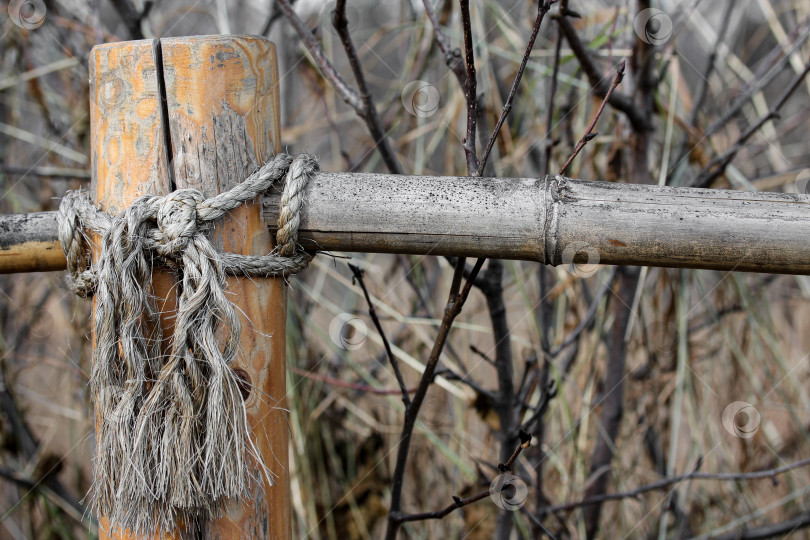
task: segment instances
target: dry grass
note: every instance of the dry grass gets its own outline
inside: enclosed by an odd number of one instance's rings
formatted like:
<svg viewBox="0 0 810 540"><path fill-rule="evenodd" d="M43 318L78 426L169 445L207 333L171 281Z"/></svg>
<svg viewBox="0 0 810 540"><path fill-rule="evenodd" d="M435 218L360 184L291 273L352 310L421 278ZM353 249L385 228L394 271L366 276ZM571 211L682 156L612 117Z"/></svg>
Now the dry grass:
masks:
<svg viewBox="0 0 810 540"><path fill-rule="evenodd" d="M608 491L621 492L700 466L702 472L745 472L777 467L807 457L810 444L809 366L810 280L803 277L651 269L644 271L629 338L623 417ZM287 334L294 522L296 538L379 538L383 533L403 408L399 395L370 391L398 388L360 291L343 261L319 256L307 272L291 282ZM651 184L673 172L671 184L685 184L714 156L722 153L768 108L810 56L807 39L809 8L800 0L737 0L698 121L699 133L726 114L740 95L752 98L730 122L695 146L683 167L673 167L720 23L723 2L660 2L675 25L655 57L658 85L656 129L651 135ZM26 456L10 418L2 417L0 464L36 478L53 467L62 483L81 499L87 488L94 433L87 398L89 306L69 296L55 275L20 275L0 278L0 346L3 375L23 416L41 444L36 454ZM128 38L113 7L103 1L97 12L80 2L64 0L48 7L45 26L25 32L3 18L0 46L0 153L4 166L88 167L87 71L83 61L93 42ZM437 50L420 2L358 2L349 18L371 89L399 159L408 174L464 175L464 96ZM734 481L695 480L603 506L600 538L681 538L745 530L807 512L810 471L802 467L770 480ZM465 384L438 378L424 405L405 478L404 509L430 512L488 487L499 455L497 415ZM580 500L586 490L593 443L598 437L606 353L605 336L615 321L604 300L567 366L562 355L550 369L559 391L545 417L543 492L551 505ZM284 147L319 154L323 170L385 170L364 125L326 84L283 19L272 30L281 57ZM442 258L355 254L409 386L415 386L434 339L452 276ZM538 264L506 261L504 290L517 378L528 360L541 356L540 335L557 344L579 323L610 267L584 280L553 268L552 320L545 330L538 322ZM741 152L715 187L809 192L810 170L807 140L810 84L807 80L785 105L781 120L768 122ZM549 20L543 26L513 109L490 159L496 176L542 175L547 100L556 31ZM531 2L472 1L479 92L483 93L488 127L494 125L526 44L536 7ZM170 1L153 8L147 28L157 35L205 34L222 31L258 33L271 9L262 2ZM87 529L76 525L48 496L5 481L0 492L0 538L83 537ZM563 163L599 105L569 48L563 43L557 98L554 104L552 171ZM491 326L484 297L474 291L454 327L441 364L494 390L496 370L470 347L494 356ZM575 23L582 39L596 50L606 76L634 45L633 15L623 2L581 0L570 3L584 17ZM571 176L612 181L628 156L626 119L607 108L592 139L568 172ZM405 538L491 538L498 508L486 499L440 520L406 525ZM5 173L0 210L5 213L54 208L54 199L81 180ZM319 4L300 0L301 13L341 71L350 77L345 55ZM748 402L761 418L753 438L734 437L722 423L723 410L735 401ZM581 510L544 518L545 525L567 539L585 537ZM536 447L519 459L519 473L530 488L525 509L537 506ZM437 8L452 46L462 44L457 4L440 2ZM431 85L415 102L426 113L413 115L413 95L403 92L414 79ZM347 329L341 313L355 314L369 331L355 335ZM56 70L24 82L5 79L51 64ZM530 522L516 511L516 530L529 536ZM773 69L775 76L763 89L750 90ZM361 347L340 348L340 337ZM632 74L619 90L633 89Z"/></svg>

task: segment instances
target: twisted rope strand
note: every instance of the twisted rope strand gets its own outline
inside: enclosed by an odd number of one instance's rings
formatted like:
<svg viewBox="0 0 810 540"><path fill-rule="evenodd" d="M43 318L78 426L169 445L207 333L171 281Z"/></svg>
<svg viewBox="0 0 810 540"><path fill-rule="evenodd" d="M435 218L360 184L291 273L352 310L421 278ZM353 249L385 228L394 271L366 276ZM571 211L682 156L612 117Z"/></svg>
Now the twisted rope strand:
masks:
<svg viewBox="0 0 810 540"><path fill-rule="evenodd" d="M226 274L260 277L288 276L305 269L312 257L296 243L305 186L319 165L313 156L278 154L232 190L207 199L196 189L181 189L165 196L146 195L114 217L92 205L86 192L68 192L61 203L58 219L60 241L68 262L69 287L81 296L96 295L94 323L96 342L90 381L91 395L97 409L98 435L91 500L93 508L115 525L149 537L174 530L181 522L188 532L197 523L222 516L228 499L253 496L263 475L272 481L252 440L238 383L231 366L237 354L241 329L233 306L226 296ZM284 177L285 183L282 195L276 249L266 256L251 256L217 252L207 236L213 222L261 194ZM170 351L162 358L160 315L151 288L152 267L159 263L175 270L179 279L177 309ZM101 236L101 253L94 266L87 231Z"/></svg>

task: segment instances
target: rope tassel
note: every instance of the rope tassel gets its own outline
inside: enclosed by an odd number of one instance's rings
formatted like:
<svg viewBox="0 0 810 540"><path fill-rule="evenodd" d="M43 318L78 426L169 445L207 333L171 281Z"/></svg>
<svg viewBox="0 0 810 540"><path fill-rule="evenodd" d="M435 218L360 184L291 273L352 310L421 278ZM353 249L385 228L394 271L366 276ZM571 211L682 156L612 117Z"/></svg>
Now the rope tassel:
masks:
<svg viewBox="0 0 810 540"><path fill-rule="evenodd" d="M115 525L150 537L221 517L230 498L253 498L265 475L272 486L272 479L251 439L245 407L236 373L230 368L238 352L241 327L233 306L225 295L227 273L258 277L287 276L304 269L313 256L297 246L297 233L304 186L318 167L313 156L279 154L233 189L206 200L199 190L182 189L165 196L143 196L115 217L93 207L86 192L68 192L59 207L59 238L68 261L69 287L81 296L95 295L95 340L90 386L97 417L97 446L90 500L94 510ZM261 194L283 177L285 181L276 252L261 257L218 253L207 236L214 221ZM159 263L175 270L178 278L177 311L169 353L163 357L159 346L163 340L158 310L150 288L152 268ZM101 236L101 251L96 265L91 265L90 244L83 231L90 231Z"/></svg>

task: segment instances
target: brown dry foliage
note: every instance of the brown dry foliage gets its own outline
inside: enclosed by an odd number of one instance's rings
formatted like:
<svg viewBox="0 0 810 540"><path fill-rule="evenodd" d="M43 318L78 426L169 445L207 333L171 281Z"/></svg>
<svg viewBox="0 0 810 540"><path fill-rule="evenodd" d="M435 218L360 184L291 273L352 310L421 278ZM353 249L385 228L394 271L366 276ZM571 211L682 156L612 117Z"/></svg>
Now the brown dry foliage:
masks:
<svg viewBox="0 0 810 540"><path fill-rule="evenodd" d="M810 280L803 276L774 276L651 268L643 272L629 336L622 419L607 492L622 492L693 468L700 458L702 472L749 472L788 464L808 456L810 413L808 378ZM378 538L383 534L402 413L400 397L340 385L334 379L380 389L397 388L363 298L343 261L319 256L308 271L291 282L288 318L288 350L294 532L299 538ZM654 54L656 128L650 134L649 182L687 183L713 156L722 154L770 105L810 56L808 6L800 0L743 0L735 3L695 129L686 127L722 22L723 1L656 2L674 25ZM1 15L0 144L3 213L54 209L59 195L82 184L82 179L14 173L12 167L89 167L86 56L93 43L126 39L131 35L110 2L48 1L45 25L23 30ZM85 390L89 355L89 304L68 296L57 274L0 277L0 365L8 394L40 445L28 454L7 408L0 414L0 465L36 480L53 473L79 500L87 490L94 418ZM438 51L420 2L357 2L349 13L352 33L380 114L398 158L407 174L464 175L465 97ZM599 536L677 538L742 531L807 513L810 472L802 467L771 480L735 481L696 480L603 505ZM574 357L555 359L550 371L559 391L544 417L544 438L520 458L516 471L530 487L524 510L580 500L593 479L588 475L605 389L606 336L615 322L608 304L601 301L592 328L582 334ZM498 418L490 404L467 385L442 378L431 388L418 424L405 480L404 507L407 512L432 511L489 487L499 455ZM552 20L545 21L512 110L489 160L496 176L529 177L543 174L547 109L554 106L552 170L562 165L600 103L564 41L555 103L547 100L557 31ZM318 154L324 170L385 171L365 126L326 83L283 18L270 35L280 47L284 148ZM355 254L409 385L414 387L434 339L452 274L447 260L431 257ZM561 268L549 270L551 319L545 327L538 322L538 264L506 261L503 286L516 376L542 367L541 335L556 345L580 322L609 268L583 280ZM787 101L779 121L768 122L746 145L714 187L807 192L810 173L807 142L810 80ZM477 0L471 6L480 94L486 108L483 145L506 97L534 20L535 3ZM169 36L230 32L259 33L272 10L266 3L170 0L153 7L143 25L146 35ZM44 492L2 479L0 495L0 538L85 537L88 524L78 525ZM633 52L635 12L622 1L574 0L570 6L584 16L574 25L608 79L613 65ZM474 290L452 332L441 364L495 391L496 369L470 348L494 355L491 325L484 298ZM609 107L569 175L616 182L628 176L628 119ZM488 498L437 521L411 523L402 529L407 538L492 538L498 509ZM340 71L349 79L346 57L329 23L329 8L300 0L300 13ZM736 437L722 425L723 410L737 400L751 404L760 417L753 438ZM360 348L344 349L329 327L340 313L355 313L368 329ZM581 510L542 517L559 538L583 538L586 532ZM457 3L441 0L435 8L451 46L462 45ZM703 134L740 99L746 104L712 135ZM532 534L527 516L515 511L513 533ZM27 80L13 79L46 65L52 70ZM687 160L675 167L680 141L686 140ZM546 454L541 479L533 471L542 450ZM619 90L633 92L633 72ZM428 83L416 97L410 81ZM531 405L542 396L537 388L526 397ZM763 88L756 82L774 75Z"/></svg>

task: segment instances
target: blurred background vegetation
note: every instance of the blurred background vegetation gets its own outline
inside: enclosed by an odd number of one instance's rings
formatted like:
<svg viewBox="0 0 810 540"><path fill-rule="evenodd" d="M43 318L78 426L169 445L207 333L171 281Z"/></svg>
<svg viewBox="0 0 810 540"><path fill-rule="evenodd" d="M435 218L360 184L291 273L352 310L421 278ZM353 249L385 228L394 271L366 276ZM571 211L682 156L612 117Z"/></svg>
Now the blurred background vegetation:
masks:
<svg viewBox="0 0 810 540"><path fill-rule="evenodd" d="M503 511L489 497L440 519L404 524L401 536L409 538L669 538L807 537L802 527L810 524L810 474L805 466L754 479L745 474L791 465L807 457L810 446L810 332L810 278L668 269L546 268L532 262L489 262L455 323L418 421L404 480L402 510L427 513L489 488L523 424L534 437L511 470L527 489L516 512ZM561 168L602 102L569 39L560 38L563 18L586 48L604 85L609 83L620 61L628 59L628 72L619 89L652 125L641 132L617 109L609 106L567 175L601 181L688 185L719 155L738 149L710 186L739 189L809 193L810 78L802 80L774 117L768 116L787 88L804 73L810 53L810 4L803 0L681 0L643 1L571 0L555 6L542 25L509 116L496 141L485 175L534 178ZM55 210L63 193L90 180L87 53L94 44L127 39L223 33L265 34L276 43L279 56L284 150L316 153L325 171L388 171L364 122L336 93L273 0L169 0L158 3L129 0L52 0L22 4L44 9L41 26L9 18L21 2L6 3L0 22L0 213ZM402 399L360 287L343 259L320 257L289 286L287 352L294 536L300 538L379 539L385 531L403 412ZM0 276L0 538L82 538L96 533L80 502L88 487L94 435L92 406L87 399L90 303L69 295L58 273ZM350 1L347 22L387 137L404 174L467 175L463 143L468 105L458 79L446 64L422 1ZM416 386L436 336L456 261L436 257L353 254L409 388ZM470 11L477 77L479 152L484 148L512 85L537 14L537 1L471 0ZM353 83L348 59L330 19L334 3L300 0L293 7L339 72ZM430 0L450 49L464 49L459 2ZM743 473L735 477L660 482L663 489L635 490L697 469L702 473ZM596 511L577 503L604 494L619 494Z"/></svg>

